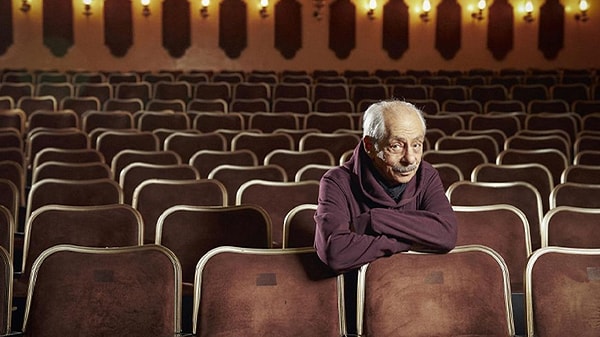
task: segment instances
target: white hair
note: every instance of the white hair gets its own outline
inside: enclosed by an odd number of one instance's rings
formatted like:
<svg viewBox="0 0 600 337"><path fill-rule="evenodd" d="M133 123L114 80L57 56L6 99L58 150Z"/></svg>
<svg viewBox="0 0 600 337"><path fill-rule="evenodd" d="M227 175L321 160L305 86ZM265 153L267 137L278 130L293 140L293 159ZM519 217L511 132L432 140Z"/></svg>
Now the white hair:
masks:
<svg viewBox="0 0 600 337"><path fill-rule="evenodd" d="M371 105L369 107L363 114L363 137L368 136L374 139L376 145L386 137L385 132L384 112L389 111L405 110L412 111L417 114L422 124L424 133L426 130L426 122L422 111L411 103L405 101L395 100L387 100L378 102Z"/></svg>

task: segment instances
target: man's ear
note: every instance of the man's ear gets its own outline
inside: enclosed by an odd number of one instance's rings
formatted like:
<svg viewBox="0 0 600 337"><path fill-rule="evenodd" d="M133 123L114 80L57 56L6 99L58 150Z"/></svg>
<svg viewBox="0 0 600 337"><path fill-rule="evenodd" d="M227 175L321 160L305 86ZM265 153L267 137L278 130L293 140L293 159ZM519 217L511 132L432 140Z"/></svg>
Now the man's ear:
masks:
<svg viewBox="0 0 600 337"><path fill-rule="evenodd" d="M364 148L367 154L369 154L371 157L375 150L375 146L373 138L369 136L365 136L363 139Z"/></svg>

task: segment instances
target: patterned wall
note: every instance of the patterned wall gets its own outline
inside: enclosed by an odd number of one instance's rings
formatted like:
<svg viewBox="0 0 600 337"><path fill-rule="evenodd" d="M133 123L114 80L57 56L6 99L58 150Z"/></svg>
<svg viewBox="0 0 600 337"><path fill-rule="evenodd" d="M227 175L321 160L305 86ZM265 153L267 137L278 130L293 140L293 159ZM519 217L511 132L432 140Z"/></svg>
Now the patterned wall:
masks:
<svg viewBox="0 0 600 337"><path fill-rule="evenodd" d="M72 0L43 0L43 24L44 44L56 57L64 56L73 44L73 20L74 12ZM163 46L173 58L181 57L191 45L191 11L189 0L165 0L162 4L162 32ZM248 4L242 0L222 0L219 5L219 45L230 59L238 58L247 45L247 26ZM132 35L133 21L131 0L106 0L103 9L105 42L114 56L123 57L133 43ZM356 4L349 0L334 0L329 3L330 18L328 27L329 47L339 59L346 59L356 46ZM302 20L299 16L301 3L295 0L278 0L275 6L275 46L285 58L292 59L301 45ZM442 0L437 7L437 18L435 22L435 48L444 59L453 59L461 46L462 39L461 32L461 5L455 0ZM496 60L502 60L513 47L514 10L508 0L495 0L489 7L487 46ZM391 59L399 59L408 48L408 5L402 0L388 0L383 7L383 34L382 45ZM563 47L565 7L557 0L547 0L541 7L538 46L548 60L555 58ZM13 41L11 0L0 0L0 55L4 53Z"/></svg>

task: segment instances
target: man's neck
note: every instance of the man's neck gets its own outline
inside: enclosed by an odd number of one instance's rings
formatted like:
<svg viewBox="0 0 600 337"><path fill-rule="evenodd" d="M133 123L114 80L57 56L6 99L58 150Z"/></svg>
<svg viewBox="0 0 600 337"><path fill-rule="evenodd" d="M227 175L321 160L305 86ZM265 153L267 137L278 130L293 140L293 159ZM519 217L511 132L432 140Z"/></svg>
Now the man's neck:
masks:
<svg viewBox="0 0 600 337"><path fill-rule="evenodd" d="M386 180L372 163L369 167L378 183L383 187L387 194L395 200L399 201L407 185L403 183L391 183Z"/></svg>

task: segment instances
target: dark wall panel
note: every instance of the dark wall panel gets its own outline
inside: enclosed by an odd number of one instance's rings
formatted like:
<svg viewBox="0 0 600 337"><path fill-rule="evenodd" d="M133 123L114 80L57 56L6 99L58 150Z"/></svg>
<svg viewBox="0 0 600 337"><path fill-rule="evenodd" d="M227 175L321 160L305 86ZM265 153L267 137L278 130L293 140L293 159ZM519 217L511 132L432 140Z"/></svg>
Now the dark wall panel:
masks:
<svg viewBox="0 0 600 337"><path fill-rule="evenodd" d="M219 47L224 50L228 57L234 59L239 57L241 53L247 46L247 7L246 3L240 0L224 0L220 3L219 14Z"/></svg>
<svg viewBox="0 0 600 337"><path fill-rule="evenodd" d="M297 0L280 0L275 6L275 48L280 51L281 55L287 59L291 59L295 56L297 52L302 46L302 6Z"/></svg>
<svg viewBox="0 0 600 337"><path fill-rule="evenodd" d="M12 4L12 0L0 0L0 55L3 55L7 50L13 43L13 35Z"/></svg>
<svg viewBox="0 0 600 337"><path fill-rule="evenodd" d="M191 45L191 32L190 5L187 0L165 0L162 7L163 23L162 30L163 46L169 53L173 57L178 58L184 55L186 51Z"/></svg>
<svg viewBox="0 0 600 337"><path fill-rule="evenodd" d="M388 55L391 59L399 59L409 49L409 9L403 0L389 0L383 7L383 16L382 43L383 49L387 51Z"/></svg>
<svg viewBox="0 0 600 337"><path fill-rule="evenodd" d="M130 47L133 45L133 33L132 10L132 5L131 0L105 0L104 7L104 26L105 44L109 49L112 55L119 57L125 56Z"/></svg>
<svg viewBox="0 0 600 337"><path fill-rule="evenodd" d="M72 0L43 0L43 29L44 45L49 48L53 55L60 57L64 56L68 50L74 43L73 18L73 9Z"/></svg>
<svg viewBox="0 0 600 337"><path fill-rule="evenodd" d="M351 52L356 47L356 9L354 4L349 0L337 0L331 3L330 8L329 35L329 48L334 51L336 56L340 59L344 59L348 58Z"/></svg>
<svg viewBox="0 0 600 337"><path fill-rule="evenodd" d="M565 13L564 6L557 0L547 0L540 8L540 17L538 39L538 48L543 54L545 58L551 60L557 57L559 52L564 46Z"/></svg>
<svg viewBox="0 0 600 337"><path fill-rule="evenodd" d="M435 47L444 59L448 60L454 58L461 47L461 7L456 0L443 0L437 7L435 43Z"/></svg>
<svg viewBox="0 0 600 337"><path fill-rule="evenodd" d="M487 38L487 47L491 52L495 60L503 60L513 48L514 40L514 17L513 6L506 0L496 0L489 8L489 16Z"/></svg>

